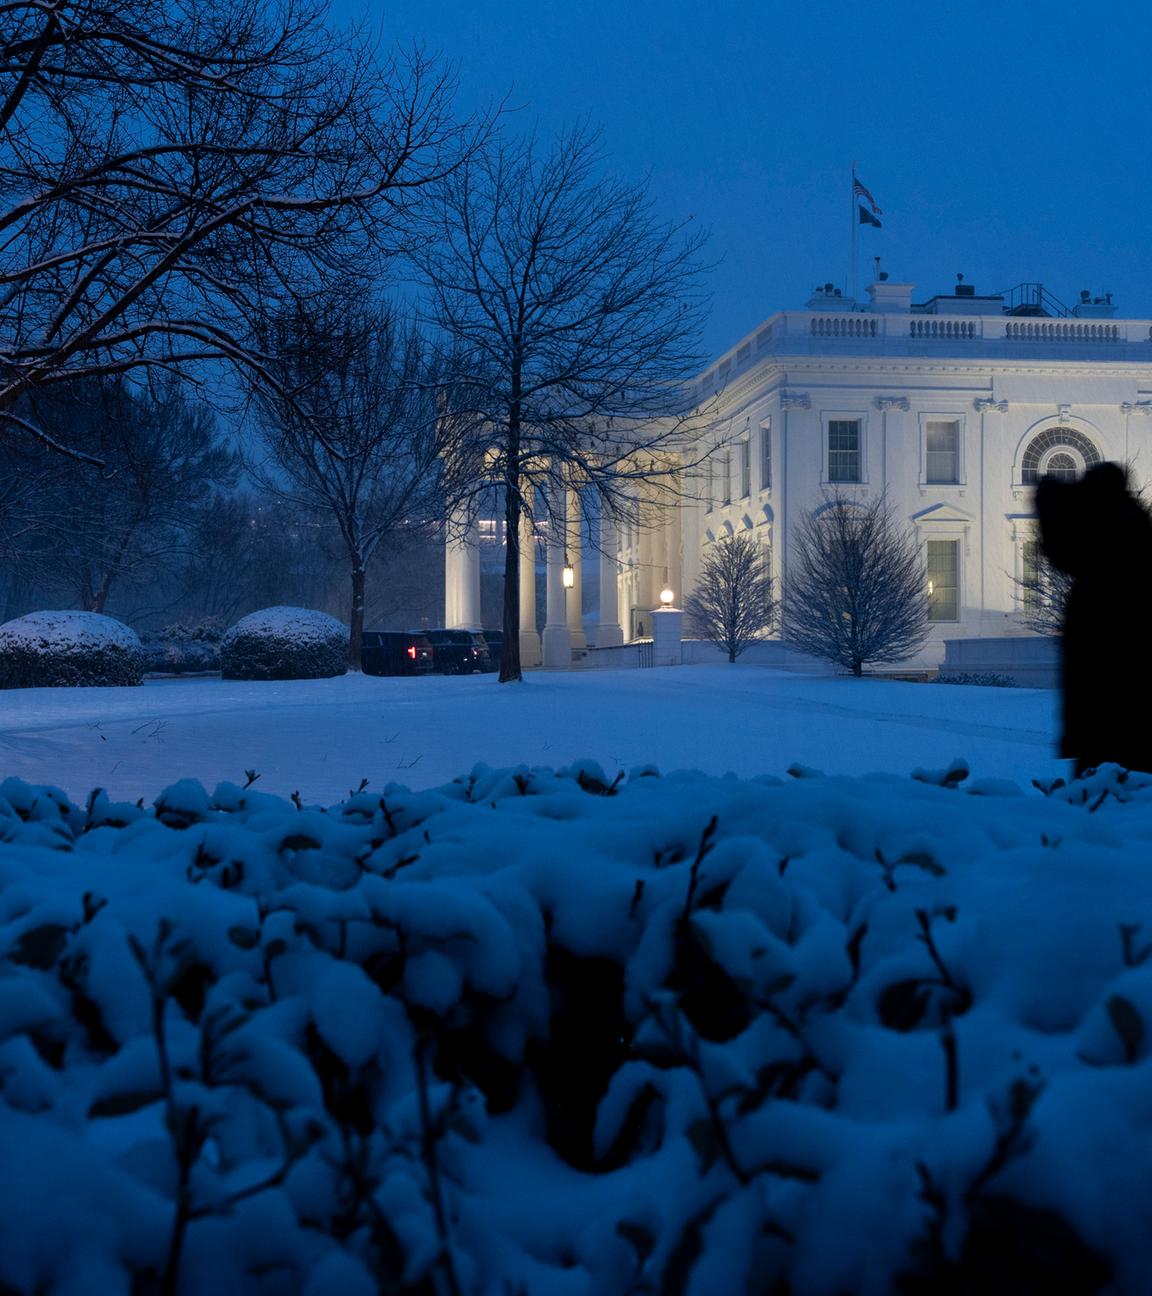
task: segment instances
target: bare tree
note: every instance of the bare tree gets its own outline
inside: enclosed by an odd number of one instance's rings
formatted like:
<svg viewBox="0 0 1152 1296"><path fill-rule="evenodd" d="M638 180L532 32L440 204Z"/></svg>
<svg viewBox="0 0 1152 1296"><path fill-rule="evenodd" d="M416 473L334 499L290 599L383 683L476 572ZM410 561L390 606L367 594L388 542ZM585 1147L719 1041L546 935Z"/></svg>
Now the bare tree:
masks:
<svg viewBox="0 0 1152 1296"><path fill-rule="evenodd" d="M122 378L91 379L38 394L26 403L38 426L94 458L115 463L115 471L97 478L81 464L64 460L41 445L33 455L52 476L44 491L50 504L42 527L40 562L47 583L62 588L86 611L105 612L114 585L146 579L154 584L185 548L211 490L228 487L236 477L237 456L222 440L207 407L188 403L173 383L157 384L154 391L132 389Z"/></svg>
<svg viewBox="0 0 1152 1296"><path fill-rule="evenodd" d="M172 581L173 597L162 610L168 614L195 620L213 616L229 624L250 611L277 604L298 605L336 613L345 602L341 555L329 552L330 525L323 518L281 498L245 491L234 493L216 492L202 513L183 562Z"/></svg>
<svg viewBox="0 0 1152 1296"><path fill-rule="evenodd" d="M569 488L593 493L609 517L635 516L635 486L643 481L673 494L697 424L687 410L682 381L700 366L695 344L701 320L700 267L701 235L655 222L644 188L599 176L595 139L574 130L544 152L533 142L501 142L463 164L443 185L438 238L421 247L416 259L429 285L432 315L461 362L451 417L460 433L446 469L450 499L467 512L494 483L502 493L506 536L501 682L521 678L519 643L520 522L549 508L558 526L555 504Z"/></svg>
<svg viewBox="0 0 1152 1296"><path fill-rule="evenodd" d="M332 26L325 0L14 0L0 9L0 300L6 327L0 345L0 427L80 457L94 458L55 438L22 408L22 396L88 374L206 371L218 390L221 361L265 382L273 380L254 341L253 326L268 308L355 271L364 275L374 254L407 243L406 216L419 191L455 166L467 141L449 110L450 83L422 53L384 60L361 33Z"/></svg>
<svg viewBox="0 0 1152 1296"><path fill-rule="evenodd" d="M734 663L749 645L764 638L774 622L776 611L768 551L748 533L726 536L710 549L703 560L697 584L685 604L686 622L691 633L716 645L727 653L729 662Z"/></svg>
<svg viewBox="0 0 1152 1296"><path fill-rule="evenodd" d="M259 429L278 472L262 474L265 487L300 506L327 516L337 529L350 571L348 663L359 670L368 564L386 540L396 547L421 535L435 514L440 499L438 470L448 423L439 417L438 381L422 335L389 309L355 305L345 296L297 311L274 330L269 364L277 375L276 389L265 389Z"/></svg>
<svg viewBox="0 0 1152 1296"><path fill-rule="evenodd" d="M912 530L900 527L884 495L861 501L833 493L820 508L806 515L794 531L794 553L784 592L784 636L796 649L836 663L860 677L865 663L896 662L914 655L922 647L928 632L928 599L925 567Z"/></svg>

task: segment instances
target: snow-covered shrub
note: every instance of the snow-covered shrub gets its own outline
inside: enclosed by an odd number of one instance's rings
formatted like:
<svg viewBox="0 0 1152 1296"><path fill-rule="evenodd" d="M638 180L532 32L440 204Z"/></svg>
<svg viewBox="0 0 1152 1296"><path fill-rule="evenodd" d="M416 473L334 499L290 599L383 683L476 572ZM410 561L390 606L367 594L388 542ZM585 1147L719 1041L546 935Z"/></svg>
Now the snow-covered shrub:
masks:
<svg viewBox="0 0 1152 1296"><path fill-rule="evenodd" d="M203 617L199 621L174 623L144 637L143 642L147 673L184 674L217 671L221 669L220 656L220 642L227 628L222 620L216 617Z"/></svg>
<svg viewBox="0 0 1152 1296"><path fill-rule="evenodd" d="M348 627L335 618L317 611L292 607L278 606L251 613L238 621L226 632L220 643L220 666L225 679L260 680L311 679L343 675L347 669Z"/></svg>
<svg viewBox="0 0 1152 1296"><path fill-rule="evenodd" d="M236 787L176 783L147 808L94 793L82 808L53 788L0 783L0 1145L17 1172L0 1176L0 1290L25 1292L346 1293L455 1291L468 1296L771 1293L818 1296L984 1292L1137 1293L1147 1289L1152 1050L1152 777L1103 767L1087 780L1028 793L1000 781L967 779L958 760L918 777L719 779L642 770L620 781L589 762L564 771L482 769L438 791L365 790L326 810Z"/></svg>
<svg viewBox="0 0 1152 1296"><path fill-rule="evenodd" d="M1012 677L997 672L951 672L938 675L937 682L944 684L989 687L1009 688L1017 687Z"/></svg>
<svg viewBox="0 0 1152 1296"><path fill-rule="evenodd" d="M143 643L147 673L178 675L220 671L221 664L219 643L194 640L179 642L167 642L147 638Z"/></svg>
<svg viewBox="0 0 1152 1296"><path fill-rule="evenodd" d="M75 686L130 686L142 683L145 657L139 638L129 626L102 614L76 611L43 611L31 613L0 625L0 688Z"/></svg>

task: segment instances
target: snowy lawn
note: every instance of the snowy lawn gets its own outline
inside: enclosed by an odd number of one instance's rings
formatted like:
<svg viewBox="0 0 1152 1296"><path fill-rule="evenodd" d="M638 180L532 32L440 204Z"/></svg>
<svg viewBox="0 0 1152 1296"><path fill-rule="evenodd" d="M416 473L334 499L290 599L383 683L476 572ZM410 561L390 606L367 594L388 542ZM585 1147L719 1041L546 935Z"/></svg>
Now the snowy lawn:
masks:
<svg viewBox="0 0 1152 1296"><path fill-rule="evenodd" d="M941 1296L945 1293L1144 1294L1152 1264L1152 778L1104 771L1047 796L987 778L951 786L890 776L740 779L638 776L618 782L588 765L564 772L486 771L432 792L366 792L326 811L225 785L210 793L185 781L144 809L96 797L84 808L10 779L0 791L0 1291L49 1296L379 1296L636 1296ZM956 737L963 691L777 684L794 734L815 717L825 741L803 753L831 765L836 720L858 746L877 727L876 762L919 728L895 716L899 700L940 698ZM705 691L737 690L751 733L774 712L749 671ZM594 698L602 680L535 681L519 698ZM630 687L632 722L678 683ZM887 724L828 699L872 693ZM441 724L482 692L445 688ZM992 735L967 733L969 750L997 753ZM260 711L240 712L229 729L238 734Z"/></svg>
<svg viewBox="0 0 1152 1296"><path fill-rule="evenodd" d="M522 686L498 686L494 677L379 678L355 675L326 680L242 683L207 678L151 681L136 689L43 689L0 692L0 774L56 784L81 800L93 786L105 786L113 797L151 800L161 788L182 777L243 782L246 769L260 773L260 789L286 796L297 789L309 801L335 801L366 778L375 789L395 780L415 788L438 786L479 763L558 766L587 756L611 773L643 764L746 776L783 772L795 761L834 773L907 772L963 754L978 775L1030 780L1064 771L1054 756L1055 695L1050 692L798 676L757 666L719 664L669 669L532 674Z"/></svg>

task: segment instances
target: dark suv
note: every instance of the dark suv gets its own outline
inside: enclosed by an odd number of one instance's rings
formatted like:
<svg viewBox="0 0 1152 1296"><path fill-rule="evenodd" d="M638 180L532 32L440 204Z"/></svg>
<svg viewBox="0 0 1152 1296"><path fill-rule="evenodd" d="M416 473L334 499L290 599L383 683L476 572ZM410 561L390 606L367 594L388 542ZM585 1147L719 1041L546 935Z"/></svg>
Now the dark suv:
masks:
<svg viewBox="0 0 1152 1296"><path fill-rule="evenodd" d="M493 630L485 629L483 633L488 649L490 660L490 670L496 672L501 668L504 645L503 630Z"/></svg>
<svg viewBox="0 0 1152 1296"><path fill-rule="evenodd" d="M434 668L434 648L425 632L399 632L365 631L362 636L362 669L365 674L381 676L429 674Z"/></svg>
<svg viewBox="0 0 1152 1296"><path fill-rule="evenodd" d="M445 674L467 674L477 672L487 672L492 669L490 656L485 638L481 632L459 629L436 629L425 632L434 649L434 671Z"/></svg>

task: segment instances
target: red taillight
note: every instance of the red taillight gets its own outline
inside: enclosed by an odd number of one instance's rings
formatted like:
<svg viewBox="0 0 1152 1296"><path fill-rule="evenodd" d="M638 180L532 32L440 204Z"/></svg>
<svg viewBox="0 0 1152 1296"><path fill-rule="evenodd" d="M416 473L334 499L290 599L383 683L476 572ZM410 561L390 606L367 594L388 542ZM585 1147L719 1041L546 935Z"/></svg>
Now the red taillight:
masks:
<svg viewBox="0 0 1152 1296"><path fill-rule="evenodd" d="M408 646L407 653L410 659L415 660L417 656L417 650L415 646Z"/></svg>

